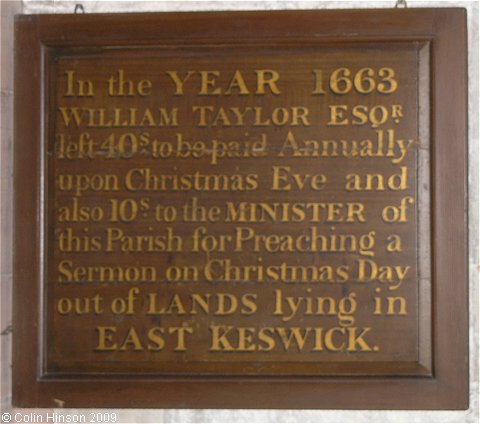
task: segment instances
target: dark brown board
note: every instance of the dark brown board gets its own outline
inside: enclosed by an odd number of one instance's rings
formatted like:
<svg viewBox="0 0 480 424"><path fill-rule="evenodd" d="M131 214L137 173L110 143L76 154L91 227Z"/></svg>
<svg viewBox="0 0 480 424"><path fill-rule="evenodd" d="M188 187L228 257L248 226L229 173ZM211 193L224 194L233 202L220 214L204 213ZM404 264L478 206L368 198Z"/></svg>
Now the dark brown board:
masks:
<svg viewBox="0 0 480 424"><path fill-rule="evenodd" d="M61 401L65 407L414 409L465 409L468 405L468 331L466 193L466 26L464 9L385 10L145 14L133 15L68 15L18 16L16 22L15 157L14 405L51 408ZM319 220L317 228L326 233L347 233L357 239L373 230L379 243L373 248L287 253L246 242L239 251L194 253L189 235L201 226L213 234L234 234L237 227L225 222L192 223L185 219L170 226L187 247L178 252L120 252L119 243L109 252L105 236L109 228L132 234L148 234L165 229L148 207L140 218L118 223L116 216L85 223L79 219L60 217L73 203L98 206L105 214L127 199L159 206L170 204L179 210L194 198L209 208L224 202L360 202L366 209L365 220ZM259 256L266 267L291 262L303 266L331 265L352 270L357 260L375 260L387 267L402 266L409 272L402 286L376 277L366 283L351 275L343 282L308 285L283 279L217 276L170 284L164 278L134 277L154 261L160 271L172 266L204 266L205 258L259 266ZM151 156L151 141L142 145L145 150L109 153L109 144L96 144L93 158L62 150L69 140L96 138L103 140L124 135L128 126L130 144L154 133L174 144L179 131L187 138L236 140L250 132L256 140L268 139L269 156L254 158L223 158L215 165L207 153L200 159L159 160ZM289 132L309 140L323 137L352 140L386 136L394 127L393 140L412 138L411 148L396 162L385 157L324 159L278 156ZM151 295L188 299L193 293L214 298L210 313L170 314L149 314L147 301L135 303L135 314L96 313L69 314L60 299L101 297L106 306L138 285L141 299ZM248 339L243 340L254 352L242 351L237 335L219 344L221 352L212 350L212 324L249 328L280 327L323 328L323 349L311 338L304 349L273 348L265 352ZM155 109L159 104L178 109L180 125L122 125L83 122L75 127L59 110L63 108L120 108ZM259 185L250 193L242 188L219 190L144 189L141 177L147 170L171 175L216 174L258 174ZM283 296L328 296L337 300L354 292L358 299L354 325L339 321L338 313L297 315L291 322L274 315L274 291L281 287ZM325 172L327 185L306 190L274 190L266 184L277 165L305 174ZM232 125L223 118L204 124L193 108L200 104L211 108L262 107L275 124L263 125L264 117ZM144 340L150 327L197 327L187 349L150 349ZM370 122L338 124L345 119L330 115L333 107L341 108L385 106L391 121L374 126ZM389 188L353 193L341 188L347 173L363 174L374 171L384 176L397 175ZM312 230L309 223L266 221L240 224L258 232L300 236ZM225 317L218 313L218 292L239 299L247 293L255 295L256 311L248 314L251 303ZM406 301L406 311L374 317L371 307L382 290ZM121 69L129 80L149 80L136 96L121 96L106 83ZM393 226L378 217L379 210L412 198L408 219ZM111 175L126 181L133 168L136 180L125 189L95 190L92 176ZM185 76L190 70L219 71L214 74L194 74L184 94L174 93L169 70ZM98 267L130 267L133 281L114 280L98 273ZM406 247L396 256L378 247L392 233L398 234ZM73 69L75 78L91 81L96 95L83 97L68 76ZM353 325L372 330L364 343L351 343L353 335L340 340ZM322 69L327 78L327 88L312 95L312 69ZM277 107L305 116L304 105L309 117L286 120L268 114ZM65 175L82 176L85 190L58 183ZM278 81L257 86L259 73L271 81L278 70ZM74 266L91 268L94 276L69 271ZM124 338L131 326L142 341ZM243 75L227 93L236 69ZM80 241L74 253L69 230ZM396 105L402 105L400 119L394 121ZM337 328L331 340L325 335L329 328Z"/></svg>

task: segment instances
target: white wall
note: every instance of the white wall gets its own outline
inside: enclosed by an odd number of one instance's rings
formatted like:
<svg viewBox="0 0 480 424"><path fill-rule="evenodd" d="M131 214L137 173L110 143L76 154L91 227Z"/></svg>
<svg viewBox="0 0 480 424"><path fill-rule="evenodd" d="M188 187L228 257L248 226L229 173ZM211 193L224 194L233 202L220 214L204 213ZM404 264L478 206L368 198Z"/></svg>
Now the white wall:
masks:
<svg viewBox="0 0 480 424"><path fill-rule="evenodd" d="M465 7L468 11L469 54L469 166L470 260L470 364L470 409L466 411L337 411L211 410L116 410L122 422L282 422L478 422L479 372L478 360L479 296L478 285L480 268L479 259L479 183L478 78L478 24L479 10L477 1L427 1L407 0L408 7ZM40 13L73 13L76 3L83 3L86 13L105 12L181 11L220 10L310 9L337 8L360 8L393 7L396 0L386 1L266 1L131 1L31 0L1 1L1 38L1 141L0 145L1 187L1 233L0 244L2 265L1 270L1 407L2 413L31 413L32 410L11 410L11 333L9 327L11 320L11 297L12 275L11 267L12 227L12 137L13 71L13 13L35 14ZM87 413L80 410L56 410L57 413ZM36 413L45 413L45 410L35 410Z"/></svg>

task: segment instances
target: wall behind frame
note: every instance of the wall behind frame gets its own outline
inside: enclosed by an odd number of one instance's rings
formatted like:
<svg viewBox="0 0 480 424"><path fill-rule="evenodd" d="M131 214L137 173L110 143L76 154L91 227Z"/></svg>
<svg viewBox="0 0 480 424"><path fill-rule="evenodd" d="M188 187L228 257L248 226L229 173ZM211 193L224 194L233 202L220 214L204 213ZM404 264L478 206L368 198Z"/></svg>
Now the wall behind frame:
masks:
<svg viewBox="0 0 480 424"><path fill-rule="evenodd" d="M11 328L12 258L12 206L13 80L13 16L17 13L31 14L52 13L73 13L76 3L82 3L87 13L195 11L299 9L352 8L387 8L395 6L395 0L385 1L284 1L280 0L260 1L221 1L217 0L189 1L134 1L16 0L0 2L1 14L1 140L0 144L1 194L0 209L1 231L0 239L1 267L0 283L1 287L1 319L0 323L1 341L0 357L1 361L1 412L28 414L37 413L46 417L46 413L77 414L93 412L89 410L56 409L52 410L13 410L11 406L11 348L12 334L15 330ZM479 245L479 177L480 173L478 107L479 91L478 35L479 5L477 1L425 1L407 0L408 7L465 7L468 13L469 87L469 205L470 327L470 409L466 411L328 411L297 410L293 411L257 410L100 410L104 412L117 412L118 422L246 422L416 422L479 422L479 291L478 287L480 270Z"/></svg>

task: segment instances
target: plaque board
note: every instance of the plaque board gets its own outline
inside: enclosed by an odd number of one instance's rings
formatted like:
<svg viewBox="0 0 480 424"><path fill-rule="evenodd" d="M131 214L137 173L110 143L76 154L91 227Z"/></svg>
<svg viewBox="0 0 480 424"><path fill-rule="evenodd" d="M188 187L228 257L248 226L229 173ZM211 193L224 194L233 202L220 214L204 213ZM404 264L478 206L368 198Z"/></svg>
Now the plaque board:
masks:
<svg viewBox="0 0 480 424"><path fill-rule="evenodd" d="M461 9L388 10L22 16L16 20L14 374L14 405L35 407L302 408L359 409L465 409L468 403L468 320L466 242L466 12Z"/></svg>

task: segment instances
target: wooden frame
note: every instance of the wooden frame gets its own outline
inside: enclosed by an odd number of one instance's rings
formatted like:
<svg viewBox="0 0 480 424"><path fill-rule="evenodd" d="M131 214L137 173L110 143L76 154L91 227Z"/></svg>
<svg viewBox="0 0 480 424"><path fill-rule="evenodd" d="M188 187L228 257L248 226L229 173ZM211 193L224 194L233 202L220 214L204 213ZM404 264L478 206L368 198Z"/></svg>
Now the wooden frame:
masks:
<svg viewBox="0 0 480 424"><path fill-rule="evenodd" d="M16 406L55 407L59 399L65 407L101 407L120 408L143 407L196 408L451 409L466 409L468 405L468 321L466 149L467 86L466 65L466 22L464 9L410 9L406 10L309 11L287 12L192 13L180 14L18 16L16 22L15 154L14 338L13 402ZM46 101L46 64L49 50L70 47L128 46L142 44L199 45L213 41L233 44L247 41L251 44L262 43L267 39L273 43L297 45L309 40L332 43L372 41L385 42L419 41L430 48L430 146L431 176L430 187L431 219L432 309L420 311L432 327L433 368L422 376L262 376L177 376L149 378L142 376L77 377L44 375L41 361L44 335L43 312L45 224L44 208L45 182L45 149L49 119Z"/></svg>

